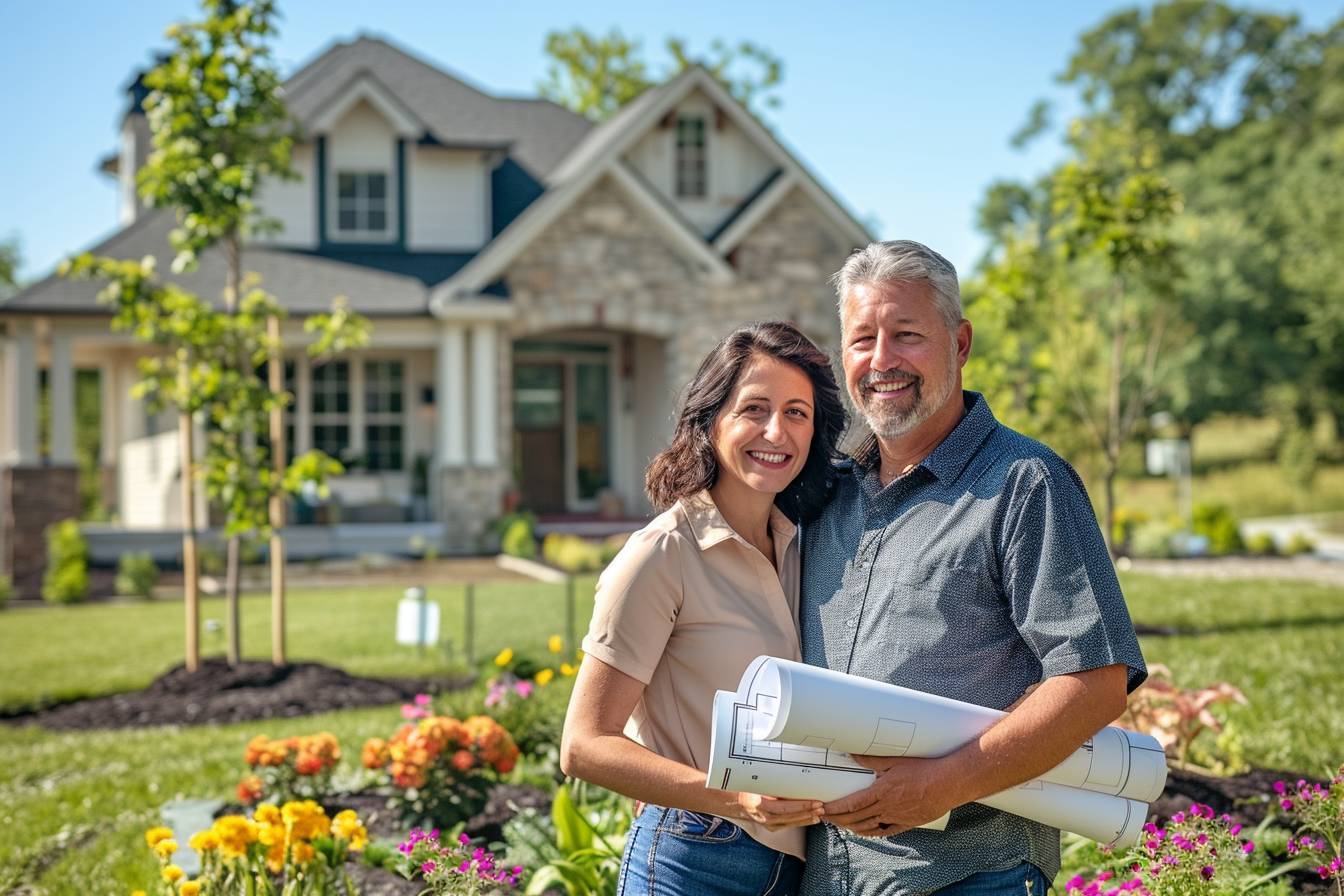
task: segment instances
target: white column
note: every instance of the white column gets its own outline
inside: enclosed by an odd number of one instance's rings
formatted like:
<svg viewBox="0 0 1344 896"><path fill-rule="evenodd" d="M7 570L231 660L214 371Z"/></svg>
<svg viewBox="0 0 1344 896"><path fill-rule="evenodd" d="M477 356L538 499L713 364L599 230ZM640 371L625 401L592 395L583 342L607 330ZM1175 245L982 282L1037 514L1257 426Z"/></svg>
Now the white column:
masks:
<svg viewBox="0 0 1344 896"><path fill-rule="evenodd" d="M366 454L365 424L366 418L365 369L363 357L357 356L350 359L348 385L350 396L350 409L349 418L350 436L349 449L353 456L362 458Z"/></svg>
<svg viewBox="0 0 1344 896"><path fill-rule="evenodd" d="M119 362L114 358L109 358L99 367L100 411L100 454L99 463L105 467L115 466L122 441L122 414L120 404L123 398L119 388Z"/></svg>
<svg viewBox="0 0 1344 896"><path fill-rule="evenodd" d="M472 326L471 344L473 440L472 460L477 466L494 467L499 466L498 447L498 380L497 325L493 323L477 323Z"/></svg>
<svg viewBox="0 0 1344 896"><path fill-rule="evenodd" d="M310 360L305 352L294 358L295 370L295 387L294 404L290 411L294 422L294 443L290 448L291 455L295 456L312 450L312 368Z"/></svg>
<svg viewBox="0 0 1344 896"><path fill-rule="evenodd" d="M50 339L48 376L50 411L50 447L51 463L59 465L70 465L75 462L74 441L74 376L71 354L71 344L69 336L53 328Z"/></svg>
<svg viewBox="0 0 1344 896"><path fill-rule="evenodd" d="M35 334L31 323L23 320L12 320L8 325L8 334L4 340L3 366L0 370L0 437L3 441L3 453L0 457L0 462L15 466L38 463L38 427L37 410L39 397Z"/></svg>
<svg viewBox="0 0 1344 896"><path fill-rule="evenodd" d="M436 452L439 467L465 465L468 457L466 432L467 418L466 351L466 332L463 325L449 322L441 324L436 360L435 400L436 420Z"/></svg>

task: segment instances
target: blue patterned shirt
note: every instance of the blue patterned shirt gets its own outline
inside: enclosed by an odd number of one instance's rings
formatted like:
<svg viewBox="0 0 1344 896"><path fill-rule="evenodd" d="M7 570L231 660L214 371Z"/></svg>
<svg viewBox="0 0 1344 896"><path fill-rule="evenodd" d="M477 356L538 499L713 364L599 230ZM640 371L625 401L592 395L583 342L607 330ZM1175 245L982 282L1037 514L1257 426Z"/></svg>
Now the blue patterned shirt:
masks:
<svg viewBox="0 0 1344 896"><path fill-rule="evenodd" d="M997 709L1007 709L1028 687L1049 677L1118 664L1128 665L1130 691L1146 678L1146 670L1109 555L1081 480L1072 467L1044 446L1000 424L980 394L966 391L964 418L919 466L882 488L875 444L871 439L854 459L840 464L835 498L818 519L804 527L800 628L805 662ZM1050 879L1060 870L1057 830L974 803L954 809L946 832L916 830L888 838L865 838L827 824L810 828L803 896L899 896L932 892L977 872L1000 870L1031 861Z"/></svg>

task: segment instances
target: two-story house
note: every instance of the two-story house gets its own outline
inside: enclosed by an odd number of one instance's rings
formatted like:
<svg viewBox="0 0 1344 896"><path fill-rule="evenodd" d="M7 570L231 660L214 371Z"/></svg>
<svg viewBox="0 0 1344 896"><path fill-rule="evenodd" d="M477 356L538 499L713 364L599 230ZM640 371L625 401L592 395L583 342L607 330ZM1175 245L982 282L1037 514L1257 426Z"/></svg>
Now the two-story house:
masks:
<svg viewBox="0 0 1344 896"><path fill-rule="evenodd" d="M279 235L245 246L244 263L295 317L287 333L292 449L320 448L346 461L351 470L337 486L339 512L320 507L306 520L360 522L428 520L442 550L470 551L511 490L520 506L544 515L647 514L641 483L646 462L668 439L676 398L706 351L734 325L750 319L791 318L824 345L835 346L839 332L826 277L868 236L863 227L768 130L701 68L687 69L598 126L548 101L492 96L378 38L335 44L288 79L284 97L303 134L293 153L299 180L266 184L260 204L283 225ZM129 393L142 347L108 328L108 312L96 302L97 285L48 277L0 304L0 478L11 570L33 525L68 512L65 480L74 459L74 371L96 369L101 389L101 458L108 501L124 531L166 532L181 526L176 431L171 418L151 415ZM150 149L138 80L122 125L120 150L103 163L120 184L122 228L92 251L120 257L155 256L169 277L171 212L146 208L135 194L135 175ZM372 321L372 342L360 352L318 365L306 360L298 318L325 309L338 294ZM212 250L182 283L207 298L221 295L224 259ZM39 379L49 395L49 430L39 440Z"/></svg>

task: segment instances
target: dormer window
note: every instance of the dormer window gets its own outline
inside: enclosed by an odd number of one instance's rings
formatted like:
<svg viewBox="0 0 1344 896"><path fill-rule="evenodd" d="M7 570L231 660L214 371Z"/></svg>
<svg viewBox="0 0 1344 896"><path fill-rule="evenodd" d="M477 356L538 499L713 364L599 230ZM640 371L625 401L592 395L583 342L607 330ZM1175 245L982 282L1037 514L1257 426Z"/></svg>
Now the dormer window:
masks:
<svg viewBox="0 0 1344 896"><path fill-rule="evenodd" d="M677 197L691 199L704 198L707 194L706 122L702 116L683 116L676 119L675 166L675 188Z"/></svg>
<svg viewBox="0 0 1344 896"><path fill-rule="evenodd" d="M368 172L342 171L337 174L337 230L343 236L385 236L389 228L388 199L388 176L386 172Z"/></svg>

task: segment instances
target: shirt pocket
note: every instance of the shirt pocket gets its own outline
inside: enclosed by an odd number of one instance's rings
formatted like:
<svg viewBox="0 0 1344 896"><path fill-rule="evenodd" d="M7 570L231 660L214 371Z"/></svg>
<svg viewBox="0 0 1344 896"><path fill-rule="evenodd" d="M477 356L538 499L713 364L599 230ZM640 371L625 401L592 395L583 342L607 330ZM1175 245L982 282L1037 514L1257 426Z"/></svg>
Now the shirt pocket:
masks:
<svg viewBox="0 0 1344 896"><path fill-rule="evenodd" d="M1011 624L999 592L986 581L981 571L970 565L934 561L910 563L884 576L877 574L869 593L878 603L866 606L865 613L872 612L874 635L890 650L897 665L918 668L922 674L935 674L963 667L968 657L980 653L1001 639Z"/></svg>

